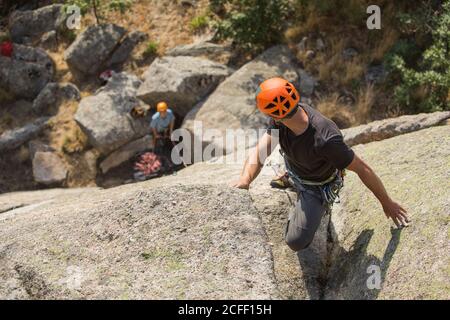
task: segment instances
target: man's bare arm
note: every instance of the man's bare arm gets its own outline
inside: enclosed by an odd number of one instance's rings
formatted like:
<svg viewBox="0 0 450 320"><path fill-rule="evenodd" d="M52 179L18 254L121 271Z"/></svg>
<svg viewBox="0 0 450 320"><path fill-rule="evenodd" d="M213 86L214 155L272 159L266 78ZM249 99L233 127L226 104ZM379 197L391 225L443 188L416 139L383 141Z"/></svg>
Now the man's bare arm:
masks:
<svg viewBox="0 0 450 320"><path fill-rule="evenodd" d="M352 171L356 173L369 190L370 189L375 196L380 202L387 217L392 219L397 226L397 227L408 226L409 218L405 209L400 205L391 199L386 190L381 180L367 163L366 163L356 155L353 160L347 169Z"/></svg>
<svg viewBox="0 0 450 320"><path fill-rule="evenodd" d="M245 162L244 166L239 179L237 182L233 183L233 186L244 189L248 189L252 181L257 177L260 172L267 157L271 154L273 150L276 145L272 142L272 138L267 132L261 138L255 148L250 152L249 156Z"/></svg>

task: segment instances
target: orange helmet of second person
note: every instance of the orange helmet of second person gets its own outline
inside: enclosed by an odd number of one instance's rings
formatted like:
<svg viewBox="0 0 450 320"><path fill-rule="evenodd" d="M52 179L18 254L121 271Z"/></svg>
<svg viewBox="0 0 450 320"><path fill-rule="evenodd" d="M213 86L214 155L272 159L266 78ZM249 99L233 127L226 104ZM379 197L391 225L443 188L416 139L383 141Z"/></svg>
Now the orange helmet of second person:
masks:
<svg viewBox="0 0 450 320"><path fill-rule="evenodd" d="M157 112L164 112L168 110L168 106L166 102L159 102L157 105Z"/></svg>
<svg viewBox="0 0 450 320"><path fill-rule="evenodd" d="M258 109L263 113L275 119L280 120L291 114L297 107L297 105L300 100L300 96L293 84L284 79L276 77L267 80L262 83L258 89L256 97Z"/></svg>

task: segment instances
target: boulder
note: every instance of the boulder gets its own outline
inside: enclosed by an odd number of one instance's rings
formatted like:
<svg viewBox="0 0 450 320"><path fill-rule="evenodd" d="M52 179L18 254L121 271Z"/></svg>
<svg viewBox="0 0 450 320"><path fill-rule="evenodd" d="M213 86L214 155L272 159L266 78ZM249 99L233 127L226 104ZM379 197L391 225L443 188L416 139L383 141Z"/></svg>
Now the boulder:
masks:
<svg viewBox="0 0 450 320"><path fill-rule="evenodd" d="M49 151L38 151L34 153L32 162L33 170L33 176L35 181L47 185L51 185L60 184L64 182L68 174L68 170L66 166L62 160L55 152Z"/></svg>
<svg viewBox="0 0 450 320"><path fill-rule="evenodd" d="M59 30L65 21L65 15L62 4L55 4L47 6L35 10L15 11L10 15L9 22L9 29L12 40L16 43L21 43L29 41L33 42L41 38L41 36L48 32Z"/></svg>
<svg viewBox="0 0 450 320"><path fill-rule="evenodd" d="M47 84L33 102L32 110L37 114L41 114L43 113L47 114L53 110L53 111L60 106L63 102L72 100L75 101L79 101L81 97L79 89L72 83L56 83L52 82Z"/></svg>
<svg viewBox="0 0 450 320"><path fill-rule="evenodd" d="M342 55L344 59L344 60L349 61L351 60L359 54L359 52L354 48L348 47L350 48L347 48L342 51Z"/></svg>
<svg viewBox="0 0 450 320"><path fill-rule="evenodd" d="M147 135L143 137L134 141L128 143L110 154L106 159L101 162L100 167L103 174L107 173L111 169L118 166L123 163L127 161L138 154L146 150L153 148L153 139L151 135Z"/></svg>
<svg viewBox="0 0 450 320"><path fill-rule="evenodd" d="M365 74L365 78L366 82L370 84L374 83L375 84L383 82L387 77L388 73L384 66L385 65L373 65L368 67Z"/></svg>
<svg viewBox="0 0 450 320"><path fill-rule="evenodd" d="M129 189L117 188L104 191L92 189L87 194L64 194L52 199L2 213L0 217L1 234L0 297L12 299L241 299L267 299L279 297L274 275L270 248L257 212L247 191L205 184L201 185L170 185L141 188L136 185L128 185Z"/></svg>
<svg viewBox="0 0 450 320"><path fill-rule="evenodd" d="M296 49L301 52L303 52L307 50L308 46L308 41L309 41L308 37L304 36L306 37L303 37L301 41L296 45Z"/></svg>
<svg viewBox="0 0 450 320"><path fill-rule="evenodd" d="M91 25L84 32L83 31L64 53L65 59L70 68L75 72L90 75L94 75L103 69L105 63L117 47L123 37L126 33L125 29L119 26L113 24Z"/></svg>
<svg viewBox="0 0 450 320"><path fill-rule="evenodd" d="M53 61L43 49L14 44L13 49L13 53L11 58L0 55L0 84L3 89L17 98L34 99L40 92L52 79L54 75L54 65Z"/></svg>
<svg viewBox="0 0 450 320"><path fill-rule="evenodd" d="M317 38L316 43L316 50L320 51L324 51L326 47L326 46L322 38Z"/></svg>
<svg viewBox="0 0 450 320"><path fill-rule="evenodd" d="M147 103L154 106L161 101L167 101L171 109L179 115L183 117L202 99L214 90L231 72L226 66L221 64L204 59L194 57L182 56L176 57L166 57L156 59L150 66L144 74L145 79L138 92L138 97Z"/></svg>
<svg viewBox="0 0 450 320"><path fill-rule="evenodd" d="M148 35L142 32L138 31L133 31L125 36L123 40L118 47L113 53L109 60L106 62L106 66L110 67L121 64L126 61L136 46L148 38Z"/></svg>
<svg viewBox="0 0 450 320"><path fill-rule="evenodd" d="M45 117L41 117L31 123L26 125L23 127L12 130L5 131L4 133L0 135L0 152L2 152L15 149L22 145L28 141L34 138L46 128L49 118Z"/></svg>
<svg viewBox="0 0 450 320"><path fill-rule="evenodd" d="M14 122L18 124L19 127L21 124L26 125L28 119L36 117L32 110L32 102L25 100L21 99L17 100L7 103L3 104L2 102L1 108L7 112L10 116L14 118Z"/></svg>
<svg viewBox="0 0 450 320"><path fill-rule="evenodd" d="M317 80L304 70L303 69L299 69L298 71L300 79L299 80L299 87L298 85L299 92L302 97L309 97L313 95L315 87L317 83Z"/></svg>
<svg viewBox="0 0 450 320"><path fill-rule="evenodd" d="M33 140L28 143L29 154L30 156L30 160L33 161L34 157L37 152L55 152L55 150L53 148L39 140Z"/></svg>
<svg viewBox="0 0 450 320"><path fill-rule="evenodd" d="M130 115L130 111L135 107L142 105L142 102L136 98L136 94L141 82L136 76L123 73L114 73L112 77L105 86L101 88L92 96L85 97L80 101L79 106L75 115L75 119L89 139L89 143L104 154L107 154L112 151L135 139L143 136L148 133L149 128L149 120L144 118L135 119Z"/></svg>
<svg viewBox="0 0 450 320"><path fill-rule="evenodd" d="M381 141L354 147L355 151L374 168L395 200L403 205L413 221L407 229L392 229L394 223L386 218L377 200L352 172L347 175L341 198L341 203L335 207L330 228L330 237L334 238L330 258L331 263L328 273L324 299L442 299L446 300L450 299L448 266L450 265L450 248L448 228L450 200L448 188L448 165L450 161L450 125L431 128Z"/></svg>
<svg viewBox="0 0 450 320"><path fill-rule="evenodd" d="M53 30L48 32L47 32L43 35L42 36L39 45L42 48L47 50L54 51L56 50L58 46L58 43L57 32Z"/></svg>
<svg viewBox="0 0 450 320"><path fill-rule="evenodd" d="M345 142L350 146L360 144L364 144L369 142L382 140L402 134L411 132L438 125L439 124L450 118L450 111L444 111L442 112L438 112L427 114L408 115L395 118L387 119L376 121L363 125L342 130Z"/></svg>
<svg viewBox="0 0 450 320"><path fill-rule="evenodd" d="M203 41L201 42L177 46L167 51L166 54L168 56L186 56L201 57L205 57L212 60L215 60L225 56L230 56L231 54L229 46Z"/></svg>
<svg viewBox="0 0 450 320"><path fill-rule="evenodd" d="M201 121L204 130L209 129L217 129L223 132L227 129L256 129L265 128L268 122L267 117L261 114L256 107L255 94L261 82L271 77L280 76L292 82L298 87L300 79L297 69L294 56L287 46L276 46L269 49L252 61L242 67L218 86L216 90L185 117L183 127L193 132L194 130L194 121ZM207 143L213 142L214 139L209 140L202 137L195 137ZM227 152L233 151L231 150L224 150Z"/></svg>

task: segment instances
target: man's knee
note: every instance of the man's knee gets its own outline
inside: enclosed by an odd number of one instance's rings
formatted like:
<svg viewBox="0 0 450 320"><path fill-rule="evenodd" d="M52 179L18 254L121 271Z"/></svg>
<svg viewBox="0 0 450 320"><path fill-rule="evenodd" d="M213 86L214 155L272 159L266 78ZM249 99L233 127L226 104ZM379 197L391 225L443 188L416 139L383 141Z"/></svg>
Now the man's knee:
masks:
<svg viewBox="0 0 450 320"><path fill-rule="evenodd" d="M296 233L295 234L291 233L288 233L285 238L285 240L288 246L295 252L308 248L310 244L311 244L314 237L314 233L308 231L303 229L298 229Z"/></svg>

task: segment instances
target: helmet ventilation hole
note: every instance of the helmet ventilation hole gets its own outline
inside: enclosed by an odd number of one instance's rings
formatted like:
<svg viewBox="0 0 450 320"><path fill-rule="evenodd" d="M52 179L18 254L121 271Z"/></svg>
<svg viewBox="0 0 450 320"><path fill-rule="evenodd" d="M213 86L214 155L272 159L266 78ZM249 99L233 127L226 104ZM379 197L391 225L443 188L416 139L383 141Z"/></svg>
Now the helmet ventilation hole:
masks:
<svg viewBox="0 0 450 320"><path fill-rule="evenodd" d="M276 105L272 103L271 103L264 108L266 109L270 109L276 107Z"/></svg>

